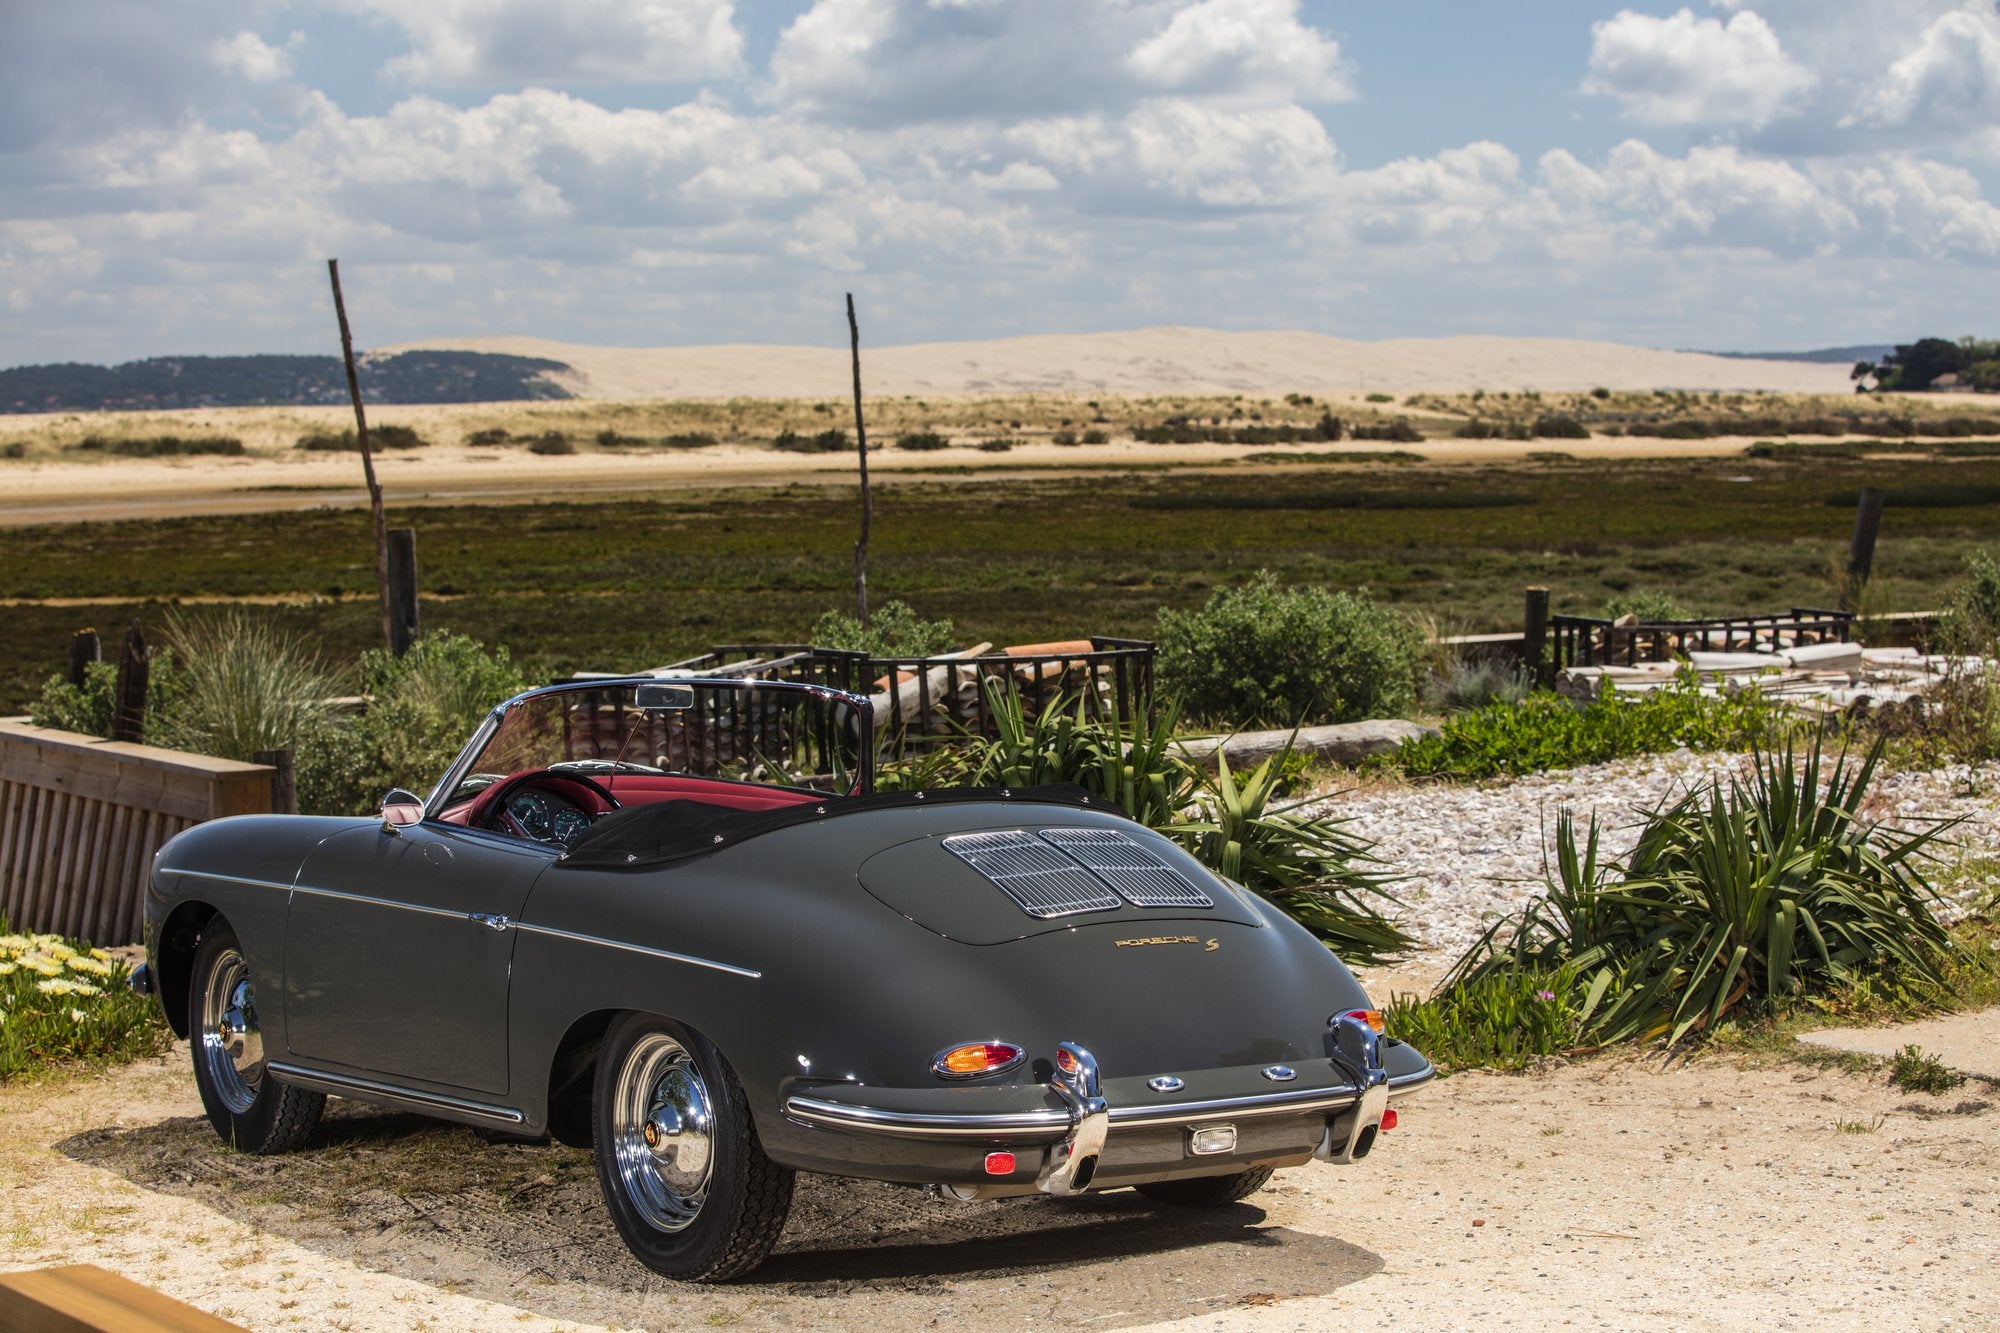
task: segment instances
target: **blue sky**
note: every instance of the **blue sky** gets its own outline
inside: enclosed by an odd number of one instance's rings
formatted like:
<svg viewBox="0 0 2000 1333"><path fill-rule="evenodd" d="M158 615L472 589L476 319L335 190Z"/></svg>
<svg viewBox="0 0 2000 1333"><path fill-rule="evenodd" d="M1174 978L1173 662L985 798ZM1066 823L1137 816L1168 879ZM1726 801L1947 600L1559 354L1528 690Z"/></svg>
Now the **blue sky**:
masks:
<svg viewBox="0 0 2000 1333"><path fill-rule="evenodd" d="M2000 24L1994 0L1719 0L1681 5L1419 0L572 0L102 0L62 7L8 0L0 70L0 364L333 348L323 259L339 255L361 344L507 332L602 344L841 343L850 289L872 344L1183 325L1307 329L1356 338L1485 333L1601 338L1664 347L1794 348L1997 331L1989 311L2000 264Z"/></svg>

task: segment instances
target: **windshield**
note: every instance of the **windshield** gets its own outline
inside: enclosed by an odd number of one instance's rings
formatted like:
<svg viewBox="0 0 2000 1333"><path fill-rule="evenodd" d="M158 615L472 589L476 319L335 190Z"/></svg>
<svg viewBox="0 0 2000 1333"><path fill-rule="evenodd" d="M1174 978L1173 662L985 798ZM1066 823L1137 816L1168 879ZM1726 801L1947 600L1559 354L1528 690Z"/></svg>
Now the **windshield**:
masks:
<svg viewBox="0 0 2000 1333"><path fill-rule="evenodd" d="M531 770L548 769L585 775L671 773L813 789L844 794L862 790L871 767L864 752L871 734L864 703L831 691L771 683L679 680L671 698L651 687L629 683L595 684L534 693L506 704L497 727L459 774L445 805L456 804L500 779Z"/></svg>

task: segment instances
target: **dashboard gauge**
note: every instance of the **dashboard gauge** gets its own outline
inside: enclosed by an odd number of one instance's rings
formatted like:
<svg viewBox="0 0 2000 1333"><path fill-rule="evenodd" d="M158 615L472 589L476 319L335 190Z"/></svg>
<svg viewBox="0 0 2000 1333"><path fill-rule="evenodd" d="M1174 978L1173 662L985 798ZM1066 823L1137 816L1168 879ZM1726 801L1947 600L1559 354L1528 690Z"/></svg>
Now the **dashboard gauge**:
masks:
<svg viewBox="0 0 2000 1333"><path fill-rule="evenodd" d="M556 811L553 816L552 825L554 838L566 846L572 844L589 826L589 817L579 810L572 808L564 808Z"/></svg>
<svg viewBox="0 0 2000 1333"><path fill-rule="evenodd" d="M507 798L507 811L519 825L525 833L534 838L546 840L552 835L552 814L548 800L539 793L531 791L520 791Z"/></svg>

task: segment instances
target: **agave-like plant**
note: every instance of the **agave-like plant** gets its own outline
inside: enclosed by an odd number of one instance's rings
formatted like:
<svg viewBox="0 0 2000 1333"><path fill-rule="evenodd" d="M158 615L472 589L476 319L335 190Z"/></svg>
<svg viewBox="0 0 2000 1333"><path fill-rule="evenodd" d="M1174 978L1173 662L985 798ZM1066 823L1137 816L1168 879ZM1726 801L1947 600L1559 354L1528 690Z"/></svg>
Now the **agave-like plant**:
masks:
<svg viewBox="0 0 2000 1333"><path fill-rule="evenodd" d="M1029 721L1017 694L987 682L988 700L999 732L968 767L971 784L1009 786L1068 781L1116 804L1140 822L1175 839L1207 867L1270 900L1352 963L1382 962L1408 952L1415 942L1377 909L1377 900L1394 905L1371 845L1334 819L1299 814L1296 806L1273 807L1291 756L1289 749L1268 758L1239 780L1219 753L1217 773L1208 776L1188 759L1176 741L1177 712L1169 707L1150 723L1089 719L1078 699L1057 699Z"/></svg>
<svg viewBox="0 0 2000 1333"><path fill-rule="evenodd" d="M1595 818L1579 852L1575 821L1566 809L1558 816L1553 863L1545 865L1546 897L1489 930L1459 962L1445 984L1474 980L1506 968L1573 966L1585 987L1579 1010L1586 1032L1599 1043L1664 1036L1672 1044L1746 1006L1768 1006L1887 974L1942 987L1955 944L1931 908L1938 899L1918 868L1917 857L1956 821L1940 821L1920 832L1866 824L1859 812L1882 752L1880 743L1856 766L1843 752L1826 773L1817 740L1801 761L1788 743L1778 754L1756 754L1749 779L1715 780L1649 815L1637 843L1623 861L1601 861Z"/></svg>
<svg viewBox="0 0 2000 1333"><path fill-rule="evenodd" d="M1400 905L1389 890L1394 878L1381 872L1371 843L1351 832L1340 819L1299 813L1305 801L1273 806L1291 751L1289 747L1263 760L1239 780L1218 748L1216 773L1204 779L1201 801L1205 818L1163 829L1209 868L1270 900L1350 963L1375 964L1401 957L1414 947L1415 940L1384 915L1376 903Z"/></svg>

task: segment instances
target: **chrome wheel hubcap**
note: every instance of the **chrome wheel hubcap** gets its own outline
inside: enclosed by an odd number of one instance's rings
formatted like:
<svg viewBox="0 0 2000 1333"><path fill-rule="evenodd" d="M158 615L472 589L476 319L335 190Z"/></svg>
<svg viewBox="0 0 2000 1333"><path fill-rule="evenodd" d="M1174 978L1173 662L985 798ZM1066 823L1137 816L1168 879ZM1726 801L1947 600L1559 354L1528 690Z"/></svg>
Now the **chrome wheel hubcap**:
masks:
<svg viewBox="0 0 2000 1333"><path fill-rule="evenodd" d="M618 1077L611 1110L614 1163L626 1197L649 1224L663 1231L680 1231L692 1222L703 1206L713 1166L713 1109L709 1092L689 1051L670 1037L657 1033L642 1038L627 1055Z"/></svg>
<svg viewBox="0 0 2000 1333"><path fill-rule="evenodd" d="M241 954L234 949L221 952L208 976L203 1000L200 1053L217 1096L233 1114L247 1112L254 1102L264 1074L264 1054L257 1016L255 996L247 965Z"/></svg>

